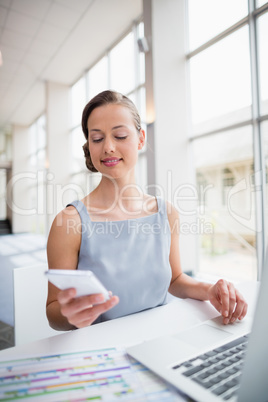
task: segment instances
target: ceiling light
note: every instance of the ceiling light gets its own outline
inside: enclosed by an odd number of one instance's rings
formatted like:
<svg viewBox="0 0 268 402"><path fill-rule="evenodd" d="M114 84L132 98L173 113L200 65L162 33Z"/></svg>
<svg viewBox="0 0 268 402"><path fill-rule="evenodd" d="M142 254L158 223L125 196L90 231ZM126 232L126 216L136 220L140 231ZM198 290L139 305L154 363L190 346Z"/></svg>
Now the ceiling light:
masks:
<svg viewBox="0 0 268 402"><path fill-rule="evenodd" d="M3 60L1 50L0 52L0 66L4 65L3 64Z"/></svg>

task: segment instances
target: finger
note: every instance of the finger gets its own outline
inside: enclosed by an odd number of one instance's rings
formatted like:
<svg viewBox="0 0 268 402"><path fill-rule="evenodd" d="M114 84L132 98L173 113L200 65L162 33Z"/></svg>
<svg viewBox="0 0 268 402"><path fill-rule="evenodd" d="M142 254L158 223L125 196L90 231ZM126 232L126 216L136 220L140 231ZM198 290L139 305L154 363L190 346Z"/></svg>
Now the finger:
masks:
<svg viewBox="0 0 268 402"><path fill-rule="evenodd" d="M214 299L210 300L211 303L217 311L221 313L222 307L221 303L216 299Z"/></svg>
<svg viewBox="0 0 268 402"><path fill-rule="evenodd" d="M248 308L248 304L246 303L245 303L242 313L238 318L240 320L241 320L246 316Z"/></svg>
<svg viewBox="0 0 268 402"><path fill-rule="evenodd" d="M89 319L87 319L76 324L71 324L73 325L79 329L82 328L89 326L95 322L97 320L98 316L93 316Z"/></svg>
<svg viewBox="0 0 268 402"><path fill-rule="evenodd" d="M98 318L98 316L102 314L113 307L119 302L119 298L115 296L106 302L98 305L93 306L78 312L68 317L68 321L73 325L74 325L79 328L90 325L92 323Z"/></svg>
<svg viewBox="0 0 268 402"><path fill-rule="evenodd" d="M97 318L98 316L99 315L94 313L93 306L92 307L85 309L73 315L68 316L67 318L70 324L71 324L77 327L77 328L81 328L85 326L87 326L94 322Z"/></svg>
<svg viewBox="0 0 268 402"><path fill-rule="evenodd" d="M101 304L96 305L91 309L94 310L94 314L100 315L107 311L113 307L119 302L119 298L116 296L112 296L110 299L105 302Z"/></svg>
<svg viewBox="0 0 268 402"><path fill-rule="evenodd" d="M105 298L103 294L92 294L94 295L83 296L75 298L71 300L69 300L69 303L62 304L61 312L64 316L68 317L78 313L83 310L90 308L94 305L99 303L103 303Z"/></svg>
<svg viewBox="0 0 268 402"><path fill-rule="evenodd" d="M228 283L229 297L229 313L228 315L229 321L232 316L235 310L237 301L237 297L236 290L233 284L232 283Z"/></svg>
<svg viewBox="0 0 268 402"><path fill-rule="evenodd" d="M85 324L89 322L91 323L96 320L97 317L105 312L110 309L117 304L119 300L117 296L113 296L115 297L113 299L101 304L102 305L96 305L82 311L76 314L74 318L70 316L70 320L72 320L72 324L73 323L75 319L76 326L82 327L81 326L87 325Z"/></svg>
<svg viewBox="0 0 268 402"><path fill-rule="evenodd" d="M74 288L68 288L70 289L63 290L58 293L58 300L60 304L64 304L69 303L71 299L73 299L76 295L76 289Z"/></svg>
<svg viewBox="0 0 268 402"><path fill-rule="evenodd" d="M230 322L235 322L243 313L244 308L246 303L242 295L237 291L236 292L236 306L233 312L231 317Z"/></svg>
<svg viewBox="0 0 268 402"><path fill-rule="evenodd" d="M219 280L218 283L217 283L220 294L221 310L221 315L226 318L229 316L229 292L227 284L228 283L224 280Z"/></svg>

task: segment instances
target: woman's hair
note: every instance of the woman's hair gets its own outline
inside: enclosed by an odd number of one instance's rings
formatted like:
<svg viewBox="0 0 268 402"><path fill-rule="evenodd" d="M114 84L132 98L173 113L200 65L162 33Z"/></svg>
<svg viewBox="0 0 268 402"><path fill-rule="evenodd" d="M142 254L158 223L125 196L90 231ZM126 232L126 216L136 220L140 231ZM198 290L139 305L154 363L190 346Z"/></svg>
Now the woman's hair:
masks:
<svg viewBox="0 0 268 402"><path fill-rule="evenodd" d="M133 102L127 97L118 92L107 90L100 93L94 97L88 102L83 111L81 125L82 123L82 129L85 136L86 140L88 140L88 129L87 125L89 117L93 110L98 107L110 104L115 104L123 106L128 108L132 114L135 126L137 131L139 132L141 128L141 120L138 112ZM97 172L97 170L94 166L92 162L88 146L88 141L83 146L84 153L86 161L86 165L89 170L93 172Z"/></svg>

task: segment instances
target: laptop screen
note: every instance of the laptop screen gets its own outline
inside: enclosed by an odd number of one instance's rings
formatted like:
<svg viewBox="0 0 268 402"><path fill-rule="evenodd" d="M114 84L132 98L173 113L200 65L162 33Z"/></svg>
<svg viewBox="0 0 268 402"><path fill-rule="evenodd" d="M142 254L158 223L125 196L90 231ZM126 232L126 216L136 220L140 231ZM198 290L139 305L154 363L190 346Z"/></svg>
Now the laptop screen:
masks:
<svg viewBox="0 0 268 402"><path fill-rule="evenodd" d="M257 301L251 333L246 357L242 375L241 385L238 394L238 402L268 402L268 321L267 317L268 301L268 253L266 250L266 257L263 269L259 292L259 296Z"/></svg>

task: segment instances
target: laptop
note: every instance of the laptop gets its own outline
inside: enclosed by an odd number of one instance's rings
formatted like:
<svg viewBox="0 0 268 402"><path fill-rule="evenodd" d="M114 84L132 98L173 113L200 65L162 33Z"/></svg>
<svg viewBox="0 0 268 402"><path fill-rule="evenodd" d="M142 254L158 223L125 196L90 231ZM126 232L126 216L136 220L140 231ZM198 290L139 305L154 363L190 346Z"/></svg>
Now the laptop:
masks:
<svg viewBox="0 0 268 402"><path fill-rule="evenodd" d="M127 353L140 362L195 401L200 402L234 401L243 402L268 402L268 396L268 280L268 252L267 252L253 322L246 318L240 322L228 325L221 324L221 317L203 322L189 329L173 334L150 340L127 348Z"/></svg>

